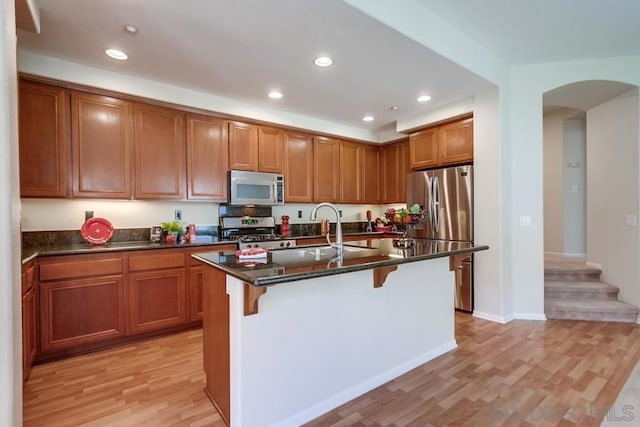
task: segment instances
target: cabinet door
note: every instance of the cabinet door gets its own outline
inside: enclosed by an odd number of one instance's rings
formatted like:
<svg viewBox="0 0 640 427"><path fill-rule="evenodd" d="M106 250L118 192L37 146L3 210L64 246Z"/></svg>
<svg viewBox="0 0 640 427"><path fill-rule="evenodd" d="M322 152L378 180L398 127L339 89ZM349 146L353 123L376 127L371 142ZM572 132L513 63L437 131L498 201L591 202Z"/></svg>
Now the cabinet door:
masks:
<svg viewBox="0 0 640 427"><path fill-rule="evenodd" d="M281 173L283 172L284 155L283 154L283 131L279 129L263 127L258 127L258 170L262 172Z"/></svg>
<svg viewBox="0 0 640 427"><path fill-rule="evenodd" d="M128 282L129 288L129 331L133 334L158 330L187 323L185 297L186 293L185 282L185 268L180 268L134 273L130 273Z"/></svg>
<svg viewBox="0 0 640 427"><path fill-rule="evenodd" d="M124 336L126 332L125 317L124 280L122 275L118 276L96 277L90 279L68 280L56 282L41 282L40 287L40 315L41 329L40 336L41 352L47 352L66 349L79 345L99 342L108 339Z"/></svg>
<svg viewBox="0 0 640 427"><path fill-rule="evenodd" d="M297 202L308 203L313 201L313 179L314 175L313 160L313 139L310 135L290 132L285 132L285 202Z"/></svg>
<svg viewBox="0 0 640 427"><path fill-rule="evenodd" d="M189 270L189 320L190 322L202 320L203 316L203 291L204 267L200 266L191 266Z"/></svg>
<svg viewBox="0 0 640 427"><path fill-rule="evenodd" d="M63 198L69 196L70 167L68 163L70 158L70 149L68 115L68 94L64 89L29 82L21 81L19 88L19 156L21 197L54 197Z"/></svg>
<svg viewBox="0 0 640 427"><path fill-rule="evenodd" d="M227 201L227 143L224 121L207 116L188 114L186 118L187 126L187 198L192 199Z"/></svg>
<svg viewBox="0 0 640 427"><path fill-rule="evenodd" d="M340 148L339 162L340 166L340 184L339 201L342 203L360 203L362 199L362 148L361 144L345 141L340 141Z"/></svg>
<svg viewBox="0 0 640 427"><path fill-rule="evenodd" d="M400 187L400 183L399 179L400 175L400 149L399 144L392 144L381 147L381 152L382 162L381 160L382 178L382 203L395 203L399 201Z"/></svg>
<svg viewBox="0 0 640 427"><path fill-rule="evenodd" d="M331 202L335 203L338 201L339 185L339 161L340 141L336 139L321 137L314 137L314 202Z"/></svg>
<svg viewBox="0 0 640 427"><path fill-rule="evenodd" d="M400 165L399 167L400 171L399 176L399 184L400 196L397 202L406 203L407 201L407 175L411 172L410 163L410 154L409 141L399 143L399 161Z"/></svg>
<svg viewBox="0 0 640 427"><path fill-rule="evenodd" d="M239 122L229 122L228 134L229 142L229 168L235 170L239 170L258 171L258 130L257 126Z"/></svg>
<svg viewBox="0 0 640 427"><path fill-rule="evenodd" d="M136 104L134 109L135 123L134 129L135 165L135 191L134 198L139 199L184 199L185 167L184 140L184 114L180 111L148 105Z"/></svg>
<svg viewBox="0 0 640 427"><path fill-rule="evenodd" d="M473 160L473 118L463 120L442 126L438 130L438 150L440 163L444 165L455 164L469 162Z"/></svg>
<svg viewBox="0 0 640 427"><path fill-rule="evenodd" d="M431 167L438 166L439 162L438 155L438 147L437 128L431 128L410 135L410 165L412 169L423 169Z"/></svg>
<svg viewBox="0 0 640 427"><path fill-rule="evenodd" d="M22 319L23 367L23 381L27 380L30 374L36 354L37 346L36 313L36 309L35 288L31 288L22 298Z"/></svg>
<svg viewBox="0 0 640 427"><path fill-rule="evenodd" d="M363 144L363 157L362 180L362 186L363 202L366 203L375 204L380 203L380 176L379 172L380 168L380 147Z"/></svg>
<svg viewBox="0 0 640 427"><path fill-rule="evenodd" d="M73 92L71 96L73 179L73 197L131 198L131 169L130 160L132 156L131 148L132 128L130 109L130 103L109 97Z"/></svg>

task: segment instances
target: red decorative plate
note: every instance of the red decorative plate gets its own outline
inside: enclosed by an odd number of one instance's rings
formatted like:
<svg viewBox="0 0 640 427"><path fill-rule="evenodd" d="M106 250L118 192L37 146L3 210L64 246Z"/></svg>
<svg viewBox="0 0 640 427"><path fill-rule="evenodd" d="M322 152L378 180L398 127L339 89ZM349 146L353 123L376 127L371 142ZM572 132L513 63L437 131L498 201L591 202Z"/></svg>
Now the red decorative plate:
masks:
<svg viewBox="0 0 640 427"><path fill-rule="evenodd" d="M112 224L107 220L103 218L90 218L82 225L81 234L84 240L91 244L102 244L107 242L112 238L114 231Z"/></svg>

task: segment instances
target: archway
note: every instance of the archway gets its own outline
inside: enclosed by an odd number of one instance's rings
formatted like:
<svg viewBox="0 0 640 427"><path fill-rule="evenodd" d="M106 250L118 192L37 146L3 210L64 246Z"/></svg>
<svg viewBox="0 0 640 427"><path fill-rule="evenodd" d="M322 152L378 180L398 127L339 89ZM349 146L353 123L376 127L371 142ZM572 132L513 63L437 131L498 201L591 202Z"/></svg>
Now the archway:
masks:
<svg viewBox="0 0 640 427"><path fill-rule="evenodd" d="M640 270L636 261L640 255L640 234L637 227L640 189L639 163L640 153L639 129L640 105L637 86L614 81L590 80L562 86L543 93L544 247L546 260L555 256L579 258L602 270L602 280L620 287L619 300L638 306L640 302L640 287L637 281Z"/></svg>

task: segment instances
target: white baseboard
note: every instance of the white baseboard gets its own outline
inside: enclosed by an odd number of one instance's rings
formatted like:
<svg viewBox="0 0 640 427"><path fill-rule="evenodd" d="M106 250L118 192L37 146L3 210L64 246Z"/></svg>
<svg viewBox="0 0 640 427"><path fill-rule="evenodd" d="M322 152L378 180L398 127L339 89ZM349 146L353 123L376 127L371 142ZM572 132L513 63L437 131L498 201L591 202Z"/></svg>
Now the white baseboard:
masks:
<svg viewBox="0 0 640 427"><path fill-rule="evenodd" d="M505 324L513 320L513 316L499 316L492 314L483 312L475 311L471 314L475 317L486 320L498 323Z"/></svg>
<svg viewBox="0 0 640 427"><path fill-rule="evenodd" d="M545 314L544 313L540 314L541 313L514 313L513 316L515 319L522 320L537 320L546 321L547 319Z"/></svg>
<svg viewBox="0 0 640 427"><path fill-rule="evenodd" d="M600 270L602 270L602 265L597 263L587 261L586 264L589 267L596 268Z"/></svg>
<svg viewBox="0 0 640 427"><path fill-rule="evenodd" d="M357 384L322 401L302 411L298 412L287 418L277 422L271 425L278 427L296 427L302 425L359 396L394 379L403 374L439 356L458 347L454 339L435 348L394 368L388 370L362 383Z"/></svg>
<svg viewBox="0 0 640 427"><path fill-rule="evenodd" d="M573 253L561 252L563 253L557 252L553 252L545 251L544 254L547 255L556 256L560 256L570 258L584 258L586 257L586 253Z"/></svg>
<svg viewBox="0 0 640 427"><path fill-rule="evenodd" d="M511 321L516 319L521 320L547 320L545 314L535 313L515 313L504 316L499 316L487 313L479 312L474 310L473 316L483 319L503 324L509 323Z"/></svg>

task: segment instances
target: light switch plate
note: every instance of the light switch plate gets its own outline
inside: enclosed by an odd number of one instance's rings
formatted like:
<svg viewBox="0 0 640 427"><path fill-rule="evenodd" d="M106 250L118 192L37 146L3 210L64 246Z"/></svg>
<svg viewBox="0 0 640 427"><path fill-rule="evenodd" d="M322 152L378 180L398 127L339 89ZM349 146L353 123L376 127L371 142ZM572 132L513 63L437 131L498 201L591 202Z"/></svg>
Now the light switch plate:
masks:
<svg viewBox="0 0 640 427"><path fill-rule="evenodd" d="M637 226L637 216L635 215L626 215L626 225L631 226Z"/></svg>
<svg viewBox="0 0 640 427"><path fill-rule="evenodd" d="M529 216L520 216L519 219L519 225L522 227L526 227L531 226L531 217Z"/></svg>

